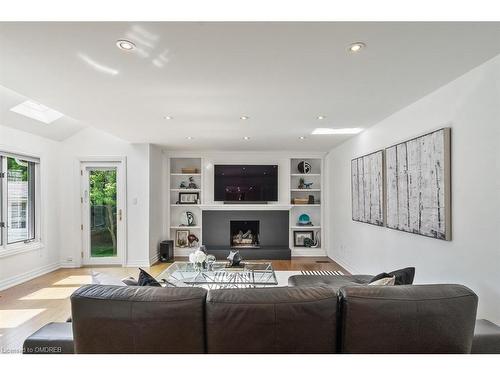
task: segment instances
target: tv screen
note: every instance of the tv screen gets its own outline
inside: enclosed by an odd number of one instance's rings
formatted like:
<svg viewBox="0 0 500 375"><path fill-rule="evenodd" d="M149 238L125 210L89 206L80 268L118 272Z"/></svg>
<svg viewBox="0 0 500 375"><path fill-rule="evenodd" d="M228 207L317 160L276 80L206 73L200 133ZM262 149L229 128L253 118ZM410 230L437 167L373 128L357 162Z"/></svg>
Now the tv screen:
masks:
<svg viewBox="0 0 500 375"><path fill-rule="evenodd" d="M278 200L278 165L215 165L214 170L214 201L237 202L269 202Z"/></svg>

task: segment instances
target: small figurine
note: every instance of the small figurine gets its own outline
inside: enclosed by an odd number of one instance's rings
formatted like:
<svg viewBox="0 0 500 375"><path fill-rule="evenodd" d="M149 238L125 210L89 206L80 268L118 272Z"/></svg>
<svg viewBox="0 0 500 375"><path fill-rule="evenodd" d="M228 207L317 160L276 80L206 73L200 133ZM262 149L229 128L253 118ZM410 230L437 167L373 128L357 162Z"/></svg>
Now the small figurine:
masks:
<svg viewBox="0 0 500 375"><path fill-rule="evenodd" d="M232 267L238 267L243 259L240 254L239 251L230 251L230 253L227 258L229 261L229 266Z"/></svg>
<svg viewBox="0 0 500 375"><path fill-rule="evenodd" d="M198 189L198 187L196 183L195 184L194 179L191 175L191 177L189 177L189 183L187 187L189 189Z"/></svg>
<svg viewBox="0 0 500 375"><path fill-rule="evenodd" d="M298 189L310 189L313 184L313 182L305 182L304 178L300 178L299 181Z"/></svg>
<svg viewBox="0 0 500 375"><path fill-rule="evenodd" d="M189 233L188 238L189 247L198 247L199 239L194 234L190 234Z"/></svg>
<svg viewBox="0 0 500 375"><path fill-rule="evenodd" d="M188 186L186 182L187 181L182 181L180 184L179 188L184 189L188 188Z"/></svg>

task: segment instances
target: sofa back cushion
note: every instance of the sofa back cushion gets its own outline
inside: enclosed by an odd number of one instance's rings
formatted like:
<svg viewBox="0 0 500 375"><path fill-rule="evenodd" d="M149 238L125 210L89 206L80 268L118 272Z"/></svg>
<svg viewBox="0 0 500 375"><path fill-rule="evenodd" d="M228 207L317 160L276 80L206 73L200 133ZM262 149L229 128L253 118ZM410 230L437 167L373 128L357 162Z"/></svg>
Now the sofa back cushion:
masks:
<svg viewBox="0 0 500 375"><path fill-rule="evenodd" d="M71 297L75 353L205 353L205 333L204 318L206 291L200 288L172 288L94 285L80 287Z"/></svg>
<svg viewBox="0 0 500 375"><path fill-rule="evenodd" d="M207 343L207 349L209 353L336 353L337 322L337 293L329 288L278 288L212 290L208 292L206 309Z"/></svg>
<svg viewBox="0 0 500 375"><path fill-rule="evenodd" d="M464 286L442 284L438 285L369 286L353 286L345 287L340 290L341 329L341 352L346 353L470 353L478 300L474 292Z"/></svg>

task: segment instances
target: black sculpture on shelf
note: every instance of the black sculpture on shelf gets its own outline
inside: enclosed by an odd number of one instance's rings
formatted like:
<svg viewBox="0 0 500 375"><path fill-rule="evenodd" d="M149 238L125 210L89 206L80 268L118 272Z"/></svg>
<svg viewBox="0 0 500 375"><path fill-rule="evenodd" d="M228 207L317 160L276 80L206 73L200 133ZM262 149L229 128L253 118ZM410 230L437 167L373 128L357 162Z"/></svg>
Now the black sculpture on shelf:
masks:
<svg viewBox="0 0 500 375"><path fill-rule="evenodd" d="M191 177L189 177L189 180L188 189L198 189L198 187L196 183L195 184L194 179L191 175Z"/></svg>
<svg viewBox="0 0 500 375"><path fill-rule="evenodd" d="M309 162L305 161L302 161L298 163L297 168L300 174L308 174L311 172L312 168L311 164Z"/></svg>
<svg viewBox="0 0 500 375"><path fill-rule="evenodd" d="M243 259L240 254L239 251L235 251L231 250L230 253L227 258L229 261L229 266L232 267L238 267L242 261Z"/></svg>
<svg viewBox="0 0 500 375"><path fill-rule="evenodd" d="M304 238L303 244L305 245L303 246L309 248L314 246L314 241L310 238Z"/></svg>

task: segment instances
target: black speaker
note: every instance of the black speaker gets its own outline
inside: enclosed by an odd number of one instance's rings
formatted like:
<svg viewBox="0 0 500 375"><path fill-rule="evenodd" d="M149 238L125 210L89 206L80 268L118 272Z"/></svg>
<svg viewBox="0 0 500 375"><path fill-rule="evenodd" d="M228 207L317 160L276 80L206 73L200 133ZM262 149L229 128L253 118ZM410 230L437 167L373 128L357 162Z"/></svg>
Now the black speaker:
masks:
<svg viewBox="0 0 500 375"><path fill-rule="evenodd" d="M160 262L168 262L174 259L173 248L174 250L173 240L165 240L160 243L160 254L159 258Z"/></svg>

